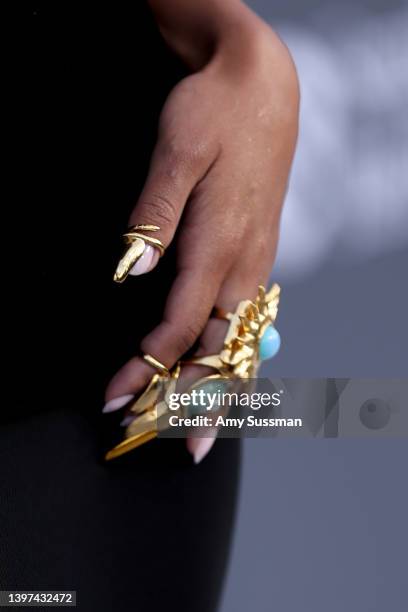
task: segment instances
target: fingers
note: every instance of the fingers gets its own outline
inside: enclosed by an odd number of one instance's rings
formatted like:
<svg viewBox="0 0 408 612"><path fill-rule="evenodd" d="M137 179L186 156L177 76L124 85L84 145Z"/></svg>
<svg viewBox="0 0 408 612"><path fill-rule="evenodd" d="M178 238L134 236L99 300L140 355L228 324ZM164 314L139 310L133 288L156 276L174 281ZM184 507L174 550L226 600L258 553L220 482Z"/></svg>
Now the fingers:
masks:
<svg viewBox="0 0 408 612"><path fill-rule="evenodd" d="M227 321L214 319L210 319L207 324L200 340L200 344L195 356L215 354L221 350L228 325ZM188 451L192 456L195 464L199 464L211 450L216 440L218 429L215 427L197 429L193 435L187 436L186 445ZM182 369L180 385L182 391L187 388L199 379L215 373L209 368L194 365L186 366Z"/></svg>
<svg viewBox="0 0 408 612"><path fill-rule="evenodd" d="M202 431L200 436L192 436L188 437L186 441L187 449L193 457L195 464L199 464L208 454L212 448L215 442L217 434L217 428L208 428Z"/></svg>
<svg viewBox="0 0 408 612"><path fill-rule="evenodd" d="M234 311L238 303L244 299L255 299L259 283L265 284L271 267L271 256L264 256L263 247L256 253L255 262L252 258L255 252L251 244L251 253L237 261L235 265L224 270L220 264L220 253L215 254L215 241L208 250L197 241L195 251L187 251L185 259L190 263L181 268L168 299L162 323L143 340L141 347L142 352L151 354L169 368L200 338L196 356L216 354L221 350L228 326L228 322L212 318L208 320L214 304L227 311ZM106 397L108 401L104 411L116 410L127 404L136 394L147 386L154 371L147 363L140 358L136 357L128 362L112 380L107 390ZM217 433L216 427L196 431L186 439L187 449L192 455L196 464L202 461L214 444ZM211 369L195 365L183 367L180 379L180 391L189 387L199 379L214 373ZM122 422L124 426L134 419L134 415L126 414ZM204 259L200 259L199 253L205 253ZM203 291L203 277L206 280ZM208 236L205 245L208 247Z"/></svg>
<svg viewBox="0 0 408 612"><path fill-rule="evenodd" d="M143 354L150 354L168 368L172 367L194 344L204 328L212 309L221 283L223 272L221 267L219 273L208 278L203 292L202 278L205 274L206 263L204 259L200 266L187 266L181 269L174 282L166 303L163 319L155 329L143 339L140 348ZM147 385L155 370L140 357L135 357L128 362L113 378L109 384L106 393L107 403L104 408L105 413L123 407L129 400L129 396L137 393Z"/></svg>
<svg viewBox="0 0 408 612"><path fill-rule="evenodd" d="M216 301L216 305L226 311L234 311L241 300L256 298L259 284L266 282L268 271L263 263L258 261L259 272L243 277L238 270L232 271L221 287ZM217 354L221 350L228 327L228 322L216 319L210 319L204 330L195 356ZM217 436L218 428L212 427L194 431L194 435L189 436L186 441L186 445L196 464L200 463L213 447ZM184 367L181 375L183 387L188 386L194 381L214 373L211 369L195 365Z"/></svg>
<svg viewBox="0 0 408 612"><path fill-rule="evenodd" d="M212 163L215 153L210 147L196 145L190 142L184 145L180 137L172 140L163 134L159 139L153 154L147 179L138 201L131 214L129 222L130 226L139 225L154 226L159 229L142 231L145 235L161 242L164 248L168 247L173 238L186 203L194 187L199 181ZM159 260L160 252L154 244L145 244L136 240L128 250L126 254L131 263L129 274L138 275L148 272L153 269Z"/></svg>

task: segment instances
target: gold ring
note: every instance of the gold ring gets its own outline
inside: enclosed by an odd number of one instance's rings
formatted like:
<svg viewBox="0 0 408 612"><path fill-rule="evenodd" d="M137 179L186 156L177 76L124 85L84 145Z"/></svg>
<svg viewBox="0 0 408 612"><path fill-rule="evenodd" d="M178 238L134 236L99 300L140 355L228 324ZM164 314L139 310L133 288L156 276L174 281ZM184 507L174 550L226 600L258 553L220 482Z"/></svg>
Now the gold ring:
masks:
<svg viewBox="0 0 408 612"><path fill-rule="evenodd" d="M140 233L140 232L147 231L154 232L160 230L160 226L150 225L141 224L139 225L131 226L123 236L127 244L133 244L138 238L149 244L150 244L158 249L160 253L160 256L163 256L165 250L163 244L160 239L154 238L150 236Z"/></svg>
<svg viewBox="0 0 408 612"><path fill-rule="evenodd" d="M136 398L129 410L136 416L127 427L125 433L125 439L106 454L107 460L117 457L156 437L158 433L170 427L169 421L170 409L171 395L176 392L181 366L191 364L203 366L211 369L215 372L194 382L190 389L204 389L208 383L210 389L214 389L214 382L220 390L229 389L230 384L241 385L256 377L257 370L261 361L273 357L279 349L280 337L274 326L278 310L280 291L279 285L274 284L267 293L263 286L258 286L258 293L254 301L248 299L240 301L234 313L230 313L216 308L216 313L222 318L227 318L230 322L220 353L198 357L179 362L170 371L151 355L143 354L143 359L158 371L154 373L149 384L140 397ZM178 407L181 413L189 408Z"/></svg>
<svg viewBox="0 0 408 612"><path fill-rule="evenodd" d="M144 361L145 361L151 366L157 370L161 373L167 375L169 375L169 371L167 367L152 356L148 354L144 354L142 357Z"/></svg>
<svg viewBox="0 0 408 612"><path fill-rule="evenodd" d="M224 346L219 354L191 358L183 363L206 366L215 370L219 375L227 377L250 378L255 376L260 362L275 355L280 345L280 337L274 326L277 314L280 294L280 287L275 283L267 293L262 284L258 288L258 293L255 300L242 300L233 313L228 312L221 308L215 307L211 316L229 321L229 327L224 342Z"/></svg>
<svg viewBox="0 0 408 612"><path fill-rule="evenodd" d="M214 306L213 310L211 314L211 317L223 320L231 321L232 316L233 318L233 313L227 311L219 307L215 306Z"/></svg>
<svg viewBox="0 0 408 612"><path fill-rule="evenodd" d="M125 253L118 263L114 276L114 281L120 283L125 280L133 267L145 252L146 244L153 246L159 251L160 256L163 256L165 249L163 244L160 239L147 235L141 232L155 232L160 230L159 226L143 224L131 226L123 236L127 249Z"/></svg>

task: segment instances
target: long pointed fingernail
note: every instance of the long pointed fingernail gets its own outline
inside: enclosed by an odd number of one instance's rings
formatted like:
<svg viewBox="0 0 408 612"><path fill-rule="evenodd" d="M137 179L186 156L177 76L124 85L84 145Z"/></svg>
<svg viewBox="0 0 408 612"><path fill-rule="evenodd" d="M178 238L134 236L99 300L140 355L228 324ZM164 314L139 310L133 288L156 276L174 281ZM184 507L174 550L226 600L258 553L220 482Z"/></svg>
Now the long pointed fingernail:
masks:
<svg viewBox="0 0 408 612"><path fill-rule="evenodd" d="M108 413L119 410L121 408L126 405L129 401L133 399L134 395L132 394L126 394L128 395L123 395L113 399L107 402L103 408L102 412L104 413Z"/></svg>
<svg viewBox="0 0 408 612"><path fill-rule="evenodd" d="M136 417L136 415L128 415L124 417L120 423L120 426L125 427L127 427L130 423L134 422L133 421Z"/></svg>
<svg viewBox="0 0 408 612"><path fill-rule="evenodd" d="M214 444L216 439L215 434L213 437L199 438L189 438L187 442L187 447L189 451L193 456L194 462L195 464L199 464L209 452Z"/></svg>
<svg viewBox="0 0 408 612"><path fill-rule="evenodd" d="M129 272L129 274L135 276L143 274L153 269L157 263L159 259L159 251L154 247L148 244L147 244L143 253Z"/></svg>

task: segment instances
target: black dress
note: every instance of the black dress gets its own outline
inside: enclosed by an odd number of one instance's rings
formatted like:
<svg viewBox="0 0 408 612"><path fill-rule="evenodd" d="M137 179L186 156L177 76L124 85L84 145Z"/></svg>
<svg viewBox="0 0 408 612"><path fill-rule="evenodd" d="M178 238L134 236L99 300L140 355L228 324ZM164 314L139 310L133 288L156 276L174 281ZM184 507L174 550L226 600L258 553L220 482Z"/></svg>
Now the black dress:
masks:
<svg viewBox="0 0 408 612"><path fill-rule="evenodd" d="M187 72L165 45L144 2L133 2L133 8L100 7L97 11L56 1L45 7L38 5L9 24L13 34L7 57L11 78L8 92L13 105L11 158L17 161L9 231L15 239L12 260L13 274L2 276L13 301L11 318L7 323L13 331L12 351L7 359L12 368L6 385L13 391L11 401L2 402L0 437L0 589L76 590L79 610L151 611L169 609L209 612L216 609L226 568L233 527L239 467L239 442L220 439L202 465L194 466L182 440L157 440L107 465L102 460L103 452L119 439L119 414L101 415L104 388L111 375L136 352L140 339L159 321L167 292L174 276L174 249L170 248L155 271L117 286L111 278L122 247L120 238L144 181L155 140L158 115L169 90Z"/></svg>

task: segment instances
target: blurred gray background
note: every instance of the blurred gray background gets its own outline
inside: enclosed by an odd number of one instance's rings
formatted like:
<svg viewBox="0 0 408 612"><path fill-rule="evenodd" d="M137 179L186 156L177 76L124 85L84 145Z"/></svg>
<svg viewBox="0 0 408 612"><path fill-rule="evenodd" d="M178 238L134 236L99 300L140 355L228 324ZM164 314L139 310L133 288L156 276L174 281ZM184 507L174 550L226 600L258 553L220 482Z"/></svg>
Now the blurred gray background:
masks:
<svg viewBox="0 0 408 612"><path fill-rule="evenodd" d="M408 332L408 3L394 0L269 0L254 0L247 3L275 27L290 47L298 68L302 91L301 125L298 149L284 213L278 258L273 278L282 284L282 300L277 325L283 340L282 352L263 372L273 377L407 377ZM233 553L221 612L299 612L402 612L408 610L408 506L407 483L408 447L406 439L253 439L244 441L243 477Z"/></svg>

